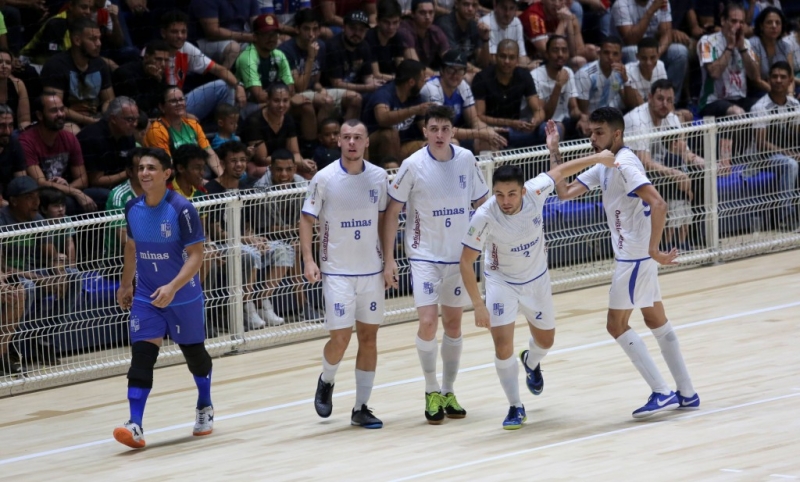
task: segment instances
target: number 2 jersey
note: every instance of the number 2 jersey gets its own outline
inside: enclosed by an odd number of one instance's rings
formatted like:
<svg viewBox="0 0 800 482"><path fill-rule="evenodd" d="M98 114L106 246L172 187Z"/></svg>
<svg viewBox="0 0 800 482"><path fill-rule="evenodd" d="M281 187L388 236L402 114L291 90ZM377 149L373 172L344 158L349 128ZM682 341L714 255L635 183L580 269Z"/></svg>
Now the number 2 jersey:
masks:
<svg viewBox="0 0 800 482"><path fill-rule="evenodd" d="M134 241L136 248L136 280L135 299L149 303L152 302L151 295L158 288L171 282L178 274L187 258L186 247L204 241L205 237L200 218L194 206L187 199L171 190L167 190L165 196L157 206L147 206L144 195L133 199L125 205L125 216L127 224L127 236ZM169 306L181 305L196 300L203 295L197 272L185 285L178 290Z"/></svg>
<svg viewBox="0 0 800 482"><path fill-rule="evenodd" d="M345 276L365 276L383 272L383 263L378 224L379 214L386 210L388 177L385 170L364 160L362 172L355 175L349 174L338 160L319 171L310 182L308 193L301 212L318 218L320 229L320 269L323 274Z"/></svg>
<svg viewBox="0 0 800 482"><path fill-rule="evenodd" d="M406 252L409 260L451 264L459 263L462 248L460 242L469 225L470 204L487 195L489 190L474 155L469 151L460 147L451 145L452 158L448 161L437 161L426 147L420 149L404 161L389 188L389 197L406 204L407 214L405 229Z"/></svg>
<svg viewBox="0 0 800 482"><path fill-rule="evenodd" d="M644 185L651 184L641 162L631 149L624 147L615 156L617 167L609 168L601 164L597 164L578 176L577 180L590 190L599 186L602 191L602 200L611 234L613 248L617 260L636 260L648 258L651 229L650 206L638 197L634 191Z"/></svg>
<svg viewBox="0 0 800 482"><path fill-rule="evenodd" d="M547 259L544 246L543 223L543 209L546 198L556 188L553 180L548 174L542 173L535 178L527 181L524 186L526 190L520 211L512 215L505 215L493 196L477 210L462 241L463 245L478 252L485 247L484 256L485 275L511 284L525 284L537 278L547 270Z"/></svg>

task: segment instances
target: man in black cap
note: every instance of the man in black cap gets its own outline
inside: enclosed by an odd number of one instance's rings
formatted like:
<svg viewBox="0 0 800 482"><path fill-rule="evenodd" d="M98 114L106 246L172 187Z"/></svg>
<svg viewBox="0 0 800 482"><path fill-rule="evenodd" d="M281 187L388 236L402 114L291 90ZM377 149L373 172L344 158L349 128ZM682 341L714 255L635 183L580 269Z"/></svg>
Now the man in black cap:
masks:
<svg viewBox="0 0 800 482"><path fill-rule="evenodd" d="M476 154L483 150L499 150L506 147L507 141L496 129L488 126L478 118L473 94L470 87L464 78L468 65L467 56L464 52L457 50L450 50L443 56L443 67L439 76L435 76L428 80L421 90L420 95L423 101L447 106L453 109L455 115L454 124L454 138L458 140L462 147L473 150Z"/></svg>
<svg viewBox="0 0 800 482"><path fill-rule="evenodd" d="M364 40L369 27L369 19L363 11L358 10L349 13L345 18L344 30L327 43L328 57L327 64L323 77L323 86L331 87L364 93L373 92L384 83L373 78L371 63L371 56L368 45Z"/></svg>

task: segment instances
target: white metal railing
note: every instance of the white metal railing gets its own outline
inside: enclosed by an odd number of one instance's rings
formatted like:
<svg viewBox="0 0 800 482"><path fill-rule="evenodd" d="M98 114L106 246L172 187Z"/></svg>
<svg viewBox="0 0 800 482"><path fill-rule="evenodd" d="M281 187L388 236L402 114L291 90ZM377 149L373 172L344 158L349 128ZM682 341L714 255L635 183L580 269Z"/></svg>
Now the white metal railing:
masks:
<svg viewBox="0 0 800 482"><path fill-rule="evenodd" d="M0 229L3 267L16 263L22 272L0 281L0 351L18 353L26 368L23 376L3 375L0 369L0 396L123 373L129 364L127 313L115 306L116 283L121 272L121 250L115 236L122 213L105 213ZM754 146L753 123L767 124L771 143L789 151L800 151L800 139L794 126L800 123L800 111L757 117L709 119L672 130L625 137L629 141L642 140L669 150L677 138L706 160L705 166L683 169L689 184L673 176L651 175L651 180L670 204L671 216L663 244L681 249L680 264L670 271L799 247L800 235L781 224L797 216L798 189L786 157ZM306 190L302 184L282 189L258 190L213 196L195 203L207 228L206 259L201 272L206 300L207 347L214 356L324 336L321 289L304 281L299 260L297 222ZM595 191L577 200L561 202L553 196L545 206L544 219L551 278L555 292L609 282L613 267L613 255L599 193ZM407 261L403 251L402 234L398 234L396 252L400 274L400 289L387 292L386 323L397 323L415 319ZM487 154L478 158L488 180L497 166L510 163L521 165L531 176L549 167L549 155L542 146ZM52 245L57 252L66 238L76 245L77 258L57 263L36 254L44 245ZM285 322L279 326L252 327L247 303L263 314L269 303ZM591 153L591 146L584 140L562 143L562 155L567 160ZM159 366L183 362L179 348L167 340L159 358ZM722 157L734 166L727 172L720 172L716 161Z"/></svg>

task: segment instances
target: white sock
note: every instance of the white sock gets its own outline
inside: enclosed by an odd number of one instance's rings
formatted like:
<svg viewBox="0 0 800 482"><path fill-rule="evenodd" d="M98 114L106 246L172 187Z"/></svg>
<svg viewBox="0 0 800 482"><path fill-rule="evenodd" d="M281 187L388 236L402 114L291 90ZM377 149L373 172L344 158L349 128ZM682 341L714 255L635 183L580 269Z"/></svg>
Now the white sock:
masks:
<svg viewBox="0 0 800 482"><path fill-rule="evenodd" d="M355 403L355 410L361 410L362 405L366 405L370 397L372 389L374 385L375 371L366 371L355 369L356 392Z"/></svg>
<svg viewBox="0 0 800 482"><path fill-rule="evenodd" d="M438 346L436 338L429 341L422 340L419 336L416 336L416 343L418 354L425 379L425 393L439 392L441 391L436 374L436 370Z"/></svg>
<svg viewBox="0 0 800 482"><path fill-rule="evenodd" d="M328 362L323 353L322 362L323 369L322 374L322 379L324 382L333 384L334 382L335 376L339 366L339 363L335 364L331 364Z"/></svg>
<svg viewBox="0 0 800 482"><path fill-rule="evenodd" d="M441 356L443 364L442 389L443 394L454 392L453 386L457 376L459 367L463 344L463 339L460 335L458 338L452 338L445 334L443 336L441 351Z"/></svg>
<svg viewBox="0 0 800 482"><path fill-rule="evenodd" d="M535 369L548 352L550 349L545 349L538 346L535 342L533 337L530 337L529 342L529 350L526 362L526 365L531 369Z"/></svg>
<svg viewBox="0 0 800 482"><path fill-rule="evenodd" d="M681 393L682 396L691 397L696 393L694 389L680 349L680 345L677 337L669 321L666 324L659 328L651 330L659 345L663 357L668 366L671 373L676 382L677 388Z"/></svg>
<svg viewBox="0 0 800 482"><path fill-rule="evenodd" d="M634 365L653 391L662 394L669 394L671 390L661 375L652 358L649 353L646 345L637 333L631 328L618 338L616 340L631 360Z"/></svg>
<svg viewBox="0 0 800 482"><path fill-rule="evenodd" d="M511 406L522 407L519 391L519 367L515 356L512 356L504 361L495 356L495 367L502 387Z"/></svg>

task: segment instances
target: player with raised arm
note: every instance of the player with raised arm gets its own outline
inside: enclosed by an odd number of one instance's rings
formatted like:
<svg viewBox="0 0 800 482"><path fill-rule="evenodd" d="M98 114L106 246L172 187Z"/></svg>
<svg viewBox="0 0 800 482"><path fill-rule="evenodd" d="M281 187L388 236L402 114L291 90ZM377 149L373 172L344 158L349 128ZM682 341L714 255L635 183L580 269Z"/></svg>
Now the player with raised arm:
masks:
<svg viewBox="0 0 800 482"><path fill-rule="evenodd" d="M212 433L214 412L210 396L212 360L205 347L204 298L198 274L203 260L204 236L201 220L194 206L185 198L166 188L166 184L172 173L170 157L163 149L149 148L142 154L138 168L138 178L144 194L129 201L125 207L127 238L124 251L124 265L117 300L122 309L130 309L131 365L127 375L130 418L124 425L115 429L113 435L116 440L132 448L143 448L145 444L142 427L142 420L146 401L153 384L153 371L163 339L167 334L180 348L197 385L198 395L193 433L196 437Z"/></svg>
<svg viewBox="0 0 800 482"><path fill-rule="evenodd" d="M616 155L616 167L596 166L581 174L569 184L562 182L555 186L560 200L571 199L600 186L616 260L616 266L610 290L607 329L620 345L653 391L645 405L633 411L633 418L644 418L660 411L679 409L699 409L700 400L693 386L680 349L679 341L665 313L657 277L658 264L667 265L676 264L677 249L662 253L659 246L665 224L667 205L647 178L642 164L630 148L623 145L624 121L622 113L617 108L599 108L590 115L591 143L595 151L609 150ZM673 392L661 375L643 340L628 324L634 308L640 308L646 325L652 332L677 386L677 392ZM547 144L551 157L551 166L562 163L558 148L558 133L548 130Z"/></svg>
<svg viewBox="0 0 800 482"><path fill-rule="evenodd" d="M527 419L519 393L518 366L514 353L514 324L519 310L527 320L531 334L529 349L522 352L520 357L527 374L527 386L534 395L541 395L544 384L539 364L553 344L555 333L555 316L543 234L543 209L545 201L558 182L596 163L614 167L614 156L609 150L562 164L525 182L523 171L519 166L505 165L498 168L492 176L493 196L477 210L463 239L460 269L466 290L472 301L476 326L490 328L495 347L495 366L502 387L511 406L502 425L505 430L518 430ZM478 284L474 275L474 264L484 247L484 271L486 282L486 304L481 298ZM548 120L548 129L556 129L554 121Z"/></svg>
<svg viewBox="0 0 800 482"><path fill-rule="evenodd" d="M323 350L322 371L318 381L314 404L319 417L328 418L332 412L332 396L335 375L348 345L355 325L358 342L355 373L356 393L355 405L351 414L351 424L371 429L382 428L383 424L367 406L373 386L377 361L376 341L378 328L383 320L385 289L384 285L380 235L386 207L388 182L386 171L366 161L363 156L369 144L367 129L361 121L352 118L342 125L340 135L341 158L318 172L310 182L300 221L300 239L306 279L311 283L322 280L325 303L325 324L331 336ZM321 266L316 265L312 248L313 228L317 219L321 230L319 253Z"/></svg>
<svg viewBox="0 0 800 482"><path fill-rule="evenodd" d="M425 416L430 424L440 424L446 418L465 418L466 412L456 399L453 387L458 371L462 348L461 323L463 307L471 302L463 289L462 277L458 266L461 253L461 240L468 227L471 206L479 207L486 199L488 188L475 158L470 151L451 144L453 133L453 111L450 107L435 105L426 112L424 132L428 145L417 151L404 161L389 188L389 203L384 224L383 251L386 260L384 274L387 285L397 287L397 270L393 249L399 214L407 202L407 218L405 230L406 252L410 261L414 298L420 322L416 340L417 349L425 379L426 405ZM438 308L442 304L442 322L444 330L441 352L443 365L442 386L438 383L436 371L438 350L436 336L438 328Z"/></svg>

